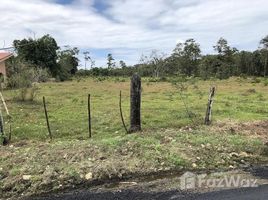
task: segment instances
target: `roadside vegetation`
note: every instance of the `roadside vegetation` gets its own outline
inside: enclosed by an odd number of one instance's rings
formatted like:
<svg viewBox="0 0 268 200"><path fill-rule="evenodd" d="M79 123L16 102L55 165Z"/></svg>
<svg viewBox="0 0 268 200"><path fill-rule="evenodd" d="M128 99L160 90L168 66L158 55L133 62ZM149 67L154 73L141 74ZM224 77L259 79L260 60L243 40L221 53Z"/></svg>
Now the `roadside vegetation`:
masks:
<svg viewBox="0 0 268 200"><path fill-rule="evenodd" d="M90 185L113 179L124 179L147 174L191 170L223 170L250 166L256 164L267 164L268 146L268 81L267 77L268 49L268 36L260 40L260 48L254 52L238 51L235 47L230 47L225 39L221 38L214 47L215 55L202 55L199 45L193 38L177 44L172 54L168 56L153 50L150 55L144 55L138 64L129 67L123 60L117 62L111 53L107 55L107 68L95 67L95 62L88 51L84 52L85 70L78 70L78 48L66 46L60 48L52 36L46 35L38 39L31 38L13 41L16 54L7 64L8 77L6 87L2 91L11 116L11 128L6 123L4 127L5 133L11 132L11 139L6 146L0 146L0 196L14 198L46 192L75 187L85 183ZM119 92L122 91L122 101L123 115L127 125L129 125L130 101L130 76L138 72L142 78L142 100L141 109L142 131L132 134L126 134L121 121L119 109ZM208 94L211 86L217 87L212 109L212 124L208 126L203 125L208 101ZM88 138L88 93L91 97L92 138ZM45 97L53 140L49 139L42 98ZM0 138L2 143L7 137L2 132ZM8 116L4 113L4 121Z"/></svg>
<svg viewBox="0 0 268 200"><path fill-rule="evenodd" d="M143 78L142 83L142 132L126 135L121 123L118 104L119 98L119 91L122 90L123 98L123 108L125 119L129 117L129 79L123 78L84 78L58 83L53 82L39 83L37 92L33 101L21 101L16 98L18 90L7 90L3 92L12 116L12 143L7 146L0 147L1 158L0 173L1 196L29 195L77 186L83 183L91 184L98 180L133 177L146 174L178 170L230 169L260 163L267 164L267 156L268 98L267 87L264 78L258 78L257 84L255 78L245 78L233 77L226 80L215 80L205 81L197 79L187 79L182 84L181 79L168 79L164 82L157 79ZM217 90L213 107L213 125L208 127L203 125L209 88L211 84L216 86ZM92 138L88 139L87 110L87 96L90 92L92 99ZM46 97L50 123L53 136L53 141L49 142L42 102L42 96ZM185 101L191 115L185 111Z"/></svg>

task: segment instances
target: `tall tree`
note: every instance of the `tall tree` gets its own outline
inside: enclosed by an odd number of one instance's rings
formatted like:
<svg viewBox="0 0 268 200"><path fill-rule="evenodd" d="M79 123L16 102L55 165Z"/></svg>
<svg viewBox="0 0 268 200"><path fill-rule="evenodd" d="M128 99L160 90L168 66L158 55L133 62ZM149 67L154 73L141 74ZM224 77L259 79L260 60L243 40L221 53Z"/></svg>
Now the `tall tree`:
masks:
<svg viewBox="0 0 268 200"><path fill-rule="evenodd" d="M153 75L154 77L158 77L160 76L160 72L164 70L164 69L166 54L162 53L160 53L156 50L153 50L151 53L150 58L148 59L150 59L149 63L153 68Z"/></svg>
<svg viewBox="0 0 268 200"><path fill-rule="evenodd" d="M198 61L201 56L201 54L200 45L193 39L188 39L183 43L178 43L173 51L172 57L173 55L175 61L179 67L179 71L183 74L187 75L188 76L197 75L198 69Z"/></svg>
<svg viewBox="0 0 268 200"><path fill-rule="evenodd" d="M91 60L91 59L90 55L89 57L90 53L89 51L85 51L86 52L83 52L84 56L85 68L86 71L87 67L87 62Z"/></svg>
<svg viewBox="0 0 268 200"><path fill-rule="evenodd" d="M127 67L126 63L122 60L120 60L119 63L121 68L126 68Z"/></svg>
<svg viewBox="0 0 268 200"><path fill-rule="evenodd" d="M264 56L263 55L264 59L264 69L263 76L265 77L267 75L267 71L268 57L268 34L267 36L263 38L260 42L260 43L262 47L262 52Z"/></svg>
<svg viewBox="0 0 268 200"><path fill-rule="evenodd" d="M61 68L61 70L65 71L71 75L73 75L77 72L78 68L77 68L79 63L79 59L77 57L79 53L79 49L76 47L72 48L68 46L66 46L65 49L58 52L58 62Z"/></svg>
<svg viewBox="0 0 268 200"><path fill-rule="evenodd" d="M114 62L113 63L114 59L111 53L110 52L107 56L107 65L108 69L113 69L111 68L115 67L115 63Z"/></svg>
<svg viewBox="0 0 268 200"><path fill-rule="evenodd" d="M55 39L49 35L44 35L44 36L38 39L28 38L29 39L18 40L14 40L13 45L14 43L15 50L20 58L37 66L38 67L46 68L50 70L51 74L55 77L60 73L60 68L57 63L57 51L59 48Z"/></svg>
<svg viewBox="0 0 268 200"><path fill-rule="evenodd" d="M235 70L234 69L235 62L234 58L234 54L239 51L238 50L229 46L227 40L223 38L220 38L217 43L214 47L214 50L218 53L218 57L217 58L219 63L217 71L216 76L221 79L223 78L227 78L233 74Z"/></svg>

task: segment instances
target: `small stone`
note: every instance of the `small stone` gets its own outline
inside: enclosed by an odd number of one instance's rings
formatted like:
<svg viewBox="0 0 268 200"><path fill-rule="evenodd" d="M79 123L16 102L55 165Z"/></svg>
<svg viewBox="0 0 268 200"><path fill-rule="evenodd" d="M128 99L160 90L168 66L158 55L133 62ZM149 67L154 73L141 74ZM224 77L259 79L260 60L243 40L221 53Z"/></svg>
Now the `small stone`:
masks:
<svg viewBox="0 0 268 200"><path fill-rule="evenodd" d="M245 152L241 152L239 155L242 157L249 157L249 155Z"/></svg>
<svg viewBox="0 0 268 200"><path fill-rule="evenodd" d="M234 152L230 153L230 156L233 157L238 157L240 155L238 153Z"/></svg>
<svg viewBox="0 0 268 200"><path fill-rule="evenodd" d="M32 176L30 175L23 175L22 179L23 177L23 180L30 180Z"/></svg>
<svg viewBox="0 0 268 200"><path fill-rule="evenodd" d="M85 177L86 180L89 180L93 178L93 174L90 172L86 174Z"/></svg>

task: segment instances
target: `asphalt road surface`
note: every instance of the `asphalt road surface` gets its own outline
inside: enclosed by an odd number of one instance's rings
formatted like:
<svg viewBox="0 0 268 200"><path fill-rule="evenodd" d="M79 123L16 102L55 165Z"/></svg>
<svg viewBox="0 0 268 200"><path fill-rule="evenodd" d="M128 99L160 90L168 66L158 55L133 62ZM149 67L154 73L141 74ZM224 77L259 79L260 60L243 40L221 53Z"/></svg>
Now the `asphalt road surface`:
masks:
<svg viewBox="0 0 268 200"><path fill-rule="evenodd" d="M264 184L257 187L243 188L208 191L202 189L198 191L183 191L174 189L170 189L172 184L170 185L171 182L178 183L177 177L167 178L166 177L159 180L151 181L147 181L141 182L135 186L127 187L119 187L117 186L110 190L107 188L101 191L102 186L98 186L97 189L80 189L72 191L65 191L64 193L52 194L46 194L42 196L36 197L32 197L26 199L28 200L60 200L58 199L67 200L268 200L268 186L267 182ZM259 178L263 179L268 180L268 167L259 167L261 168L250 169L249 171L255 178ZM151 190L154 188L156 190Z"/></svg>
<svg viewBox="0 0 268 200"><path fill-rule="evenodd" d="M107 192L95 193L84 191L51 196L47 196L36 198L30 198L36 200L56 200L60 199L67 200L137 200L181 200L268 200L268 185L263 185L255 188L244 188L227 190L219 191L204 193L187 193L179 191L173 191L154 193L147 193L139 192L131 190L126 190L115 192Z"/></svg>

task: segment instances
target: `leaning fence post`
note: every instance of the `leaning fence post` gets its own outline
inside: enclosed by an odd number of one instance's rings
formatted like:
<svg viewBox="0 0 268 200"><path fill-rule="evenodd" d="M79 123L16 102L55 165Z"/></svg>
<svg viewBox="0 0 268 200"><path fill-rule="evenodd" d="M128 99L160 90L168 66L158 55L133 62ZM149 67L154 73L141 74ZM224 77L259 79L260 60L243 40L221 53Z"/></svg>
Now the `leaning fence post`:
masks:
<svg viewBox="0 0 268 200"><path fill-rule="evenodd" d="M129 133L125 124L125 123L122 110L122 96L121 91L120 89L119 101L119 105L121 120L123 125L126 132L127 133Z"/></svg>
<svg viewBox="0 0 268 200"><path fill-rule="evenodd" d="M216 88L214 86L210 88L210 92L208 100L207 109L205 119L205 125L209 125L211 124L212 112L213 96L214 98Z"/></svg>
<svg viewBox="0 0 268 200"><path fill-rule="evenodd" d="M50 139L52 140L52 136L49 122L48 117L46 105L45 97L43 95L43 102L45 115L47 124L48 131Z"/></svg>
<svg viewBox="0 0 268 200"><path fill-rule="evenodd" d="M139 75L138 74L134 74L131 79L131 84L130 99L131 103L130 114L130 127L129 132L133 132L140 131L141 129L141 110L140 112L141 106L141 79Z"/></svg>
<svg viewBox="0 0 268 200"><path fill-rule="evenodd" d="M88 95L88 124L89 138L93 137L92 136L91 127L91 105L90 101L91 97L89 93Z"/></svg>
<svg viewBox="0 0 268 200"><path fill-rule="evenodd" d="M5 100L3 96L2 92L0 92L0 97L3 105L7 114L7 119L8 117L7 123L9 123L9 133L8 138L5 138L5 136L4 137L6 143L9 143L11 140L11 117L8 110ZM3 135L6 135L4 133L4 122L2 113L1 109L1 105L0 107L1 123L0 122L1 126L0 124L1 127L0 128Z"/></svg>

